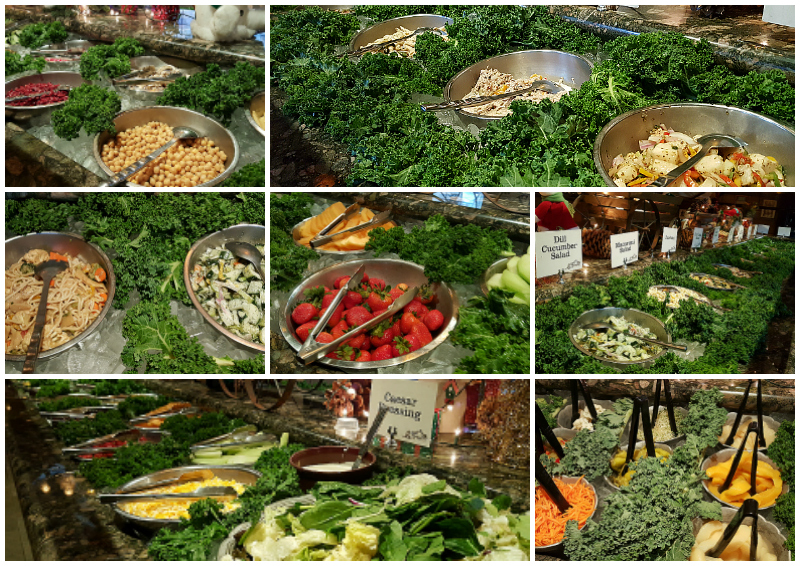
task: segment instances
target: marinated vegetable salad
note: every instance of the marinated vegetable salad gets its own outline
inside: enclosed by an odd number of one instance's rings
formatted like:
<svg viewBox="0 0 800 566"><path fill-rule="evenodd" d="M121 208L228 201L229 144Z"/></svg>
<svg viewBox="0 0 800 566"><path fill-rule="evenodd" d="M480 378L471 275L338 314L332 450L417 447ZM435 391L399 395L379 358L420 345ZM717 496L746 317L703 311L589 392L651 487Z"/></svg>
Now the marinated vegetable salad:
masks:
<svg viewBox="0 0 800 566"><path fill-rule="evenodd" d="M575 334L575 338L582 347L591 353L613 361L619 361L624 362L645 360L660 353L663 349L656 345L621 333L626 332L635 336L642 336L653 339L657 339L656 335L648 329L629 322L623 317L611 317L604 321L613 327L604 333L589 329L581 329Z"/></svg>
<svg viewBox="0 0 800 566"><path fill-rule="evenodd" d="M640 151L616 155L608 172L618 187L649 186L657 178L668 173L694 156L702 146L696 141L699 135L693 137L667 128L663 124L651 131L648 139L639 141ZM772 157L756 153L749 154L741 147L726 156L721 155L717 149L713 149L695 165L669 186L714 187L772 187L785 186L785 178L782 166Z"/></svg>
<svg viewBox="0 0 800 566"><path fill-rule="evenodd" d="M205 251L195 266L191 281L192 287L204 309L218 322L228 330L241 337L258 344L265 344L265 287L264 282L252 264L240 260L230 251L220 246ZM262 254L261 270L265 270L264 245L255 246Z"/></svg>

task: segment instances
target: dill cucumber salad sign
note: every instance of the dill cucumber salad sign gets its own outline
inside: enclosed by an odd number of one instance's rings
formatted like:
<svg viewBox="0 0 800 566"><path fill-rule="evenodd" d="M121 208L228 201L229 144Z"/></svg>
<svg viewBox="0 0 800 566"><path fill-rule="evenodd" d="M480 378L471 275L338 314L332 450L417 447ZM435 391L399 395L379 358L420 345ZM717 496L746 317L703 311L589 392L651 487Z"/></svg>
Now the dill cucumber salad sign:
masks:
<svg viewBox="0 0 800 566"><path fill-rule="evenodd" d="M388 406L388 411L378 431L380 435L388 438L391 430L394 435L393 439L429 448L431 444L431 435L439 383L435 380L408 380L374 379L371 392L369 415L370 413L369 427L383 406Z"/></svg>

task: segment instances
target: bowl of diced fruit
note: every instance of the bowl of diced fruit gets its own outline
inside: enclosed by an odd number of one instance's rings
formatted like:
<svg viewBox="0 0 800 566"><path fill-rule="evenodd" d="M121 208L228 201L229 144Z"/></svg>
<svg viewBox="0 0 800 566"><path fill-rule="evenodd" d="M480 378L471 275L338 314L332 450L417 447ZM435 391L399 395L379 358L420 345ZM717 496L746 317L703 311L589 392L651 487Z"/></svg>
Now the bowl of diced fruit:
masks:
<svg viewBox="0 0 800 566"><path fill-rule="evenodd" d="M402 364L427 354L445 341L457 322L458 302L456 294L445 282L429 283L420 265L396 259L370 259L350 261L334 265L316 273L299 284L290 295L280 320L282 334L289 344L298 351L341 287L347 284L351 275L363 264L366 270L356 291L349 291L317 338L320 343L330 342L381 313L408 289L419 287L421 292L398 313L374 328L344 343L335 351L321 358L319 362L336 367L366 370Z"/></svg>

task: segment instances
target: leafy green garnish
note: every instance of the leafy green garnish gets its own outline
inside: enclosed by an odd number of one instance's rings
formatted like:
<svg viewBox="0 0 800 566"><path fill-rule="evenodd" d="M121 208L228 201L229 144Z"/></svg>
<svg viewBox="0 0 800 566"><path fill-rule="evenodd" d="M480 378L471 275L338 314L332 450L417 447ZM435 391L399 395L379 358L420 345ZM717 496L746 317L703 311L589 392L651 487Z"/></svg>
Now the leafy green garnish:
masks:
<svg viewBox="0 0 800 566"><path fill-rule="evenodd" d="M232 174L225 182L222 186L227 187L265 187L265 158L260 161L255 163L247 164L238 171Z"/></svg>
<svg viewBox="0 0 800 566"><path fill-rule="evenodd" d="M82 77L87 80L95 80L99 78L100 71L105 71L111 79L131 72L130 58L144 54L144 49L137 40L127 37L120 37L111 45L102 44L90 48L81 56L80 65L80 72Z"/></svg>
<svg viewBox="0 0 800 566"><path fill-rule="evenodd" d="M107 131L113 136L116 132L113 119L121 109L121 99L115 92L95 85L84 84L70 91L69 96L63 107L53 111L51 119L54 133L63 139L71 140L79 136L81 128L89 135Z"/></svg>
<svg viewBox="0 0 800 566"><path fill-rule="evenodd" d="M62 42L68 37L68 33L63 24L58 21L44 23L35 23L28 25L22 29L19 35L19 44L30 49L37 49L45 45L50 45Z"/></svg>

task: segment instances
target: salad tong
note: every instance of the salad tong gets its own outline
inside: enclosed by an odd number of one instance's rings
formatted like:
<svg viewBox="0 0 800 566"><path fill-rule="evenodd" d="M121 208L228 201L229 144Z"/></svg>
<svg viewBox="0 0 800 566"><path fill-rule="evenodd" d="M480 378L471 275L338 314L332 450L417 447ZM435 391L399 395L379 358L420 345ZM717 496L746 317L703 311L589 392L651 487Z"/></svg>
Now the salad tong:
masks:
<svg viewBox="0 0 800 566"><path fill-rule="evenodd" d="M349 207L318 233L316 237L312 238L309 243L312 249L325 244L331 241L339 239L348 234L361 231L370 227L382 225L389 217L392 211L392 205L386 210L376 215L368 222L331 234L328 233L340 223L352 217L353 215L358 214L360 206L356 203Z"/></svg>
<svg viewBox="0 0 800 566"><path fill-rule="evenodd" d="M555 94L567 89L549 80L540 80L535 82L530 86L520 90L510 91L495 95L470 98L441 103L423 104L420 106L423 112L430 111L454 110L481 105L497 100L522 95L535 90L540 90L549 94Z"/></svg>
<svg viewBox="0 0 800 566"><path fill-rule="evenodd" d="M687 171L696 165L713 147L730 148L735 148L744 147L748 145L745 141L737 137L723 134L708 134L698 138L696 142L701 144L701 147L694 156L665 175L657 178L651 186L665 187L676 180Z"/></svg>

